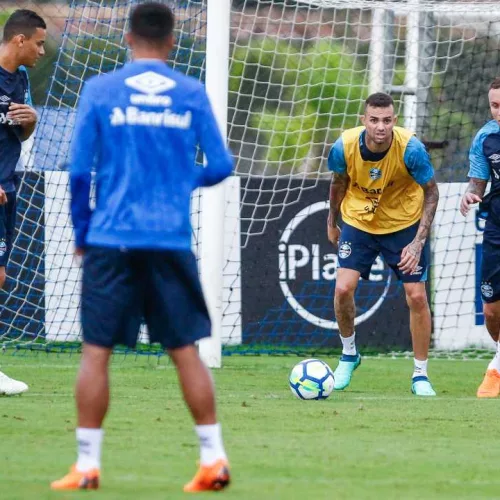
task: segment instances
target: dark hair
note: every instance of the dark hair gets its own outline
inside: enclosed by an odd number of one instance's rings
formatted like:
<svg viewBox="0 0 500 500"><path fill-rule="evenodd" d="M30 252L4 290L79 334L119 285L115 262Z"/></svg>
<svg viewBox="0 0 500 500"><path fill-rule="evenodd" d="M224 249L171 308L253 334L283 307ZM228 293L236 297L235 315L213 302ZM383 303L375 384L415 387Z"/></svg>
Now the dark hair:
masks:
<svg viewBox="0 0 500 500"><path fill-rule="evenodd" d="M365 110L369 106L379 108L384 108L394 106L394 102L391 96L387 94L382 92L378 92L370 95L365 102Z"/></svg>
<svg viewBox="0 0 500 500"><path fill-rule="evenodd" d="M130 17L130 29L132 34L150 43L161 43L173 33L175 18L171 9L166 5L156 2L148 2L139 5L132 10Z"/></svg>
<svg viewBox="0 0 500 500"><path fill-rule="evenodd" d="M20 9L13 12L13 13L8 19L4 27L3 37L3 41L6 42L10 41L13 37L21 34L29 38L34 34L37 28L46 29L47 27L45 21L34 11L26 9Z"/></svg>
<svg viewBox="0 0 500 500"><path fill-rule="evenodd" d="M500 77L496 77L490 85L489 90L494 89L500 89Z"/></svg>

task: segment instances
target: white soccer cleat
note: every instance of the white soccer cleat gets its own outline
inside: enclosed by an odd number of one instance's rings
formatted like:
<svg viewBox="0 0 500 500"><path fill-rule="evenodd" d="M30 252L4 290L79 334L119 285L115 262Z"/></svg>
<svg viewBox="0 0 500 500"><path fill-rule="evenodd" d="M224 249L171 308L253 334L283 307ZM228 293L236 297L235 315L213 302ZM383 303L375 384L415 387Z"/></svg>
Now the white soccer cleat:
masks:
<svg viewBox="0 0 500 500"><path fill-rule="evenodd" d="M7 395L7 396L20 394L26 392L28 389L28 385L23 382L13 379L4 374L5 373L0 372L0 395Z"/></svg>

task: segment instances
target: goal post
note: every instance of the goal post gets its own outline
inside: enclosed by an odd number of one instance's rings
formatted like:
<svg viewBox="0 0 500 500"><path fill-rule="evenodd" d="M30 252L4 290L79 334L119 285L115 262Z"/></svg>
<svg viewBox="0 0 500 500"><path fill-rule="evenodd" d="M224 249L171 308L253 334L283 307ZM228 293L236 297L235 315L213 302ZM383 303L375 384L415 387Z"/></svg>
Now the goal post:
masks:
<svg viewBox="0 0 500 500"><path fill-rule="evenodd" d="M201 196L200 252L200 275L212 323L211 337L200 341L199 348L201 357L209 367L220 367L222 351L223 283L225 223L226 190L227 181L215 186L202 189ZM227 139L227 124L229 60L230 20L230 0L212 0L207 2L206 73L205 85L210 100L222 135Z"/></svg>

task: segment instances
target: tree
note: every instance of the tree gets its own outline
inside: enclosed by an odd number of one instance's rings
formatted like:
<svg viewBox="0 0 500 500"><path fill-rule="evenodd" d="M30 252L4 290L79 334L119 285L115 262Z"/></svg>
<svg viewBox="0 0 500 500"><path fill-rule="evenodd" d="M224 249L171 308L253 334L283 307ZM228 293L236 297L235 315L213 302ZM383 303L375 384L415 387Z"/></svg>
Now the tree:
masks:
<svg viewBox="0 0 500 500"><path fill-rule="evenodd" d="M246 47L239 47L233 53L230 80L230 107L234 108L231 123L243 123L253 131L252 138L245 130L239 139L233 132L231 139L238 145L253 139L260 147L262 157L257 159L257 168L253 168L252 173L276 174L295 173L302 171L315 172L325 167L327 149L342 129L348 128L356 125L367 90L367 73L360 57L347 53L344 46L323 39L311 44L303 51L282 39L264 38L253 42Z"/></svg>

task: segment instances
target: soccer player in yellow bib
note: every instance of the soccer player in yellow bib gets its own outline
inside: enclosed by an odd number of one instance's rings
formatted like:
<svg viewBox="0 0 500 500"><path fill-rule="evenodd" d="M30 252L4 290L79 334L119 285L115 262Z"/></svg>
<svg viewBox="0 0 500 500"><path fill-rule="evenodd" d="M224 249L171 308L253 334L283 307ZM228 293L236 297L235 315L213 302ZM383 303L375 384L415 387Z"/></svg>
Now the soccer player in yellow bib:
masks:
<svg viewBox="0 0 500 500"><path fill-rule="evenodd" d="M328 165L333 174L330 191L330 210L328 220L328 238L338 252L338 266L334 302L335 312L343 347L341 359L334 373L336 390L343 390L349 385L354 371L362 361L355 343L355 293L360 277L367 279L376 257L381 254L403 284L410 313L410 325L414 354L414 368L411 387L412 392L419 396L436 396L435 392L427 376L427 364L431 330L431 316L425 286L429 261L429 233L437 207L439 194L429 156L424 146L411 131L397 126L392 97L384 93L374 93L367 98L361 127L346 130L334 144L329 154ZM338 225L340 213L343 221L342 231Z"/></svg>

